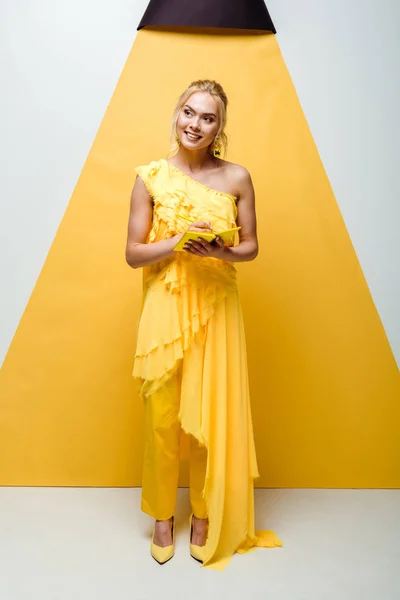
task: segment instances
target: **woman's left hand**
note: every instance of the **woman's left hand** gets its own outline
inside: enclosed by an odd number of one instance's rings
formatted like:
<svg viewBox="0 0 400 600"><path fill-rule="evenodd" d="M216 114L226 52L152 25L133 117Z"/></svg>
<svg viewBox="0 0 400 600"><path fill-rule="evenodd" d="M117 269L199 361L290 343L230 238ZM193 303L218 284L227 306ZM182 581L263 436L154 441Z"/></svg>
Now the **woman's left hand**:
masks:
<svg viewBox="0 0 400 600"><path fill-rule="evenodd" d="M199 237L198 241L191 240L186 243L184 247L184 250L189 253L202 257L210 257L222 259L224 258L225 250L225 246L224 242L221 238L217 236L211 244L204 239Z"/></svg>

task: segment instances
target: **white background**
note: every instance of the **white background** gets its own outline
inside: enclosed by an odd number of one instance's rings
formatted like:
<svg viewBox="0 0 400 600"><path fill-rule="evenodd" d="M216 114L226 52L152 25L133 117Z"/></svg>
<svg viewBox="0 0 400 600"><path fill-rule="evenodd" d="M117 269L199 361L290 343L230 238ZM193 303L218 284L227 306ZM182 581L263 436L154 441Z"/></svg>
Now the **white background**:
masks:
<svg viewBox="0 0 400 600"><path fill-rule="evenodd" d="M0 0L0 19L1 92L0 97L0 156L2 187L0 207L0 275L1 279L0 312L0 364L4 358L45 259L136 35L136 28L149 0ZM400 1L389 0L268 0L267 5L278 31L277 38L320 153L370 289L395 355L400 364L400 270L399 209L400 187L398 173L400 152L399 135L400 61L399 54Z"/></svg>

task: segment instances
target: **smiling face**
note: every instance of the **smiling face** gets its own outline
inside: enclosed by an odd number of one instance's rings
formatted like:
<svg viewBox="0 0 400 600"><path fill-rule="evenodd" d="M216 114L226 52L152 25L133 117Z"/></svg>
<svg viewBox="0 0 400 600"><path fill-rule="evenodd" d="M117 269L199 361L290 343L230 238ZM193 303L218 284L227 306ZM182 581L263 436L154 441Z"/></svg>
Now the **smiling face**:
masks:
<svg viewBox="0 0 400 600"><path fill-rule="evenodd" d="M180 112L176 125L176 133L179 138L182 145L189 150L198 150L210 146L213 142L215 137L218 133L220 123L218 105L217 101L212 95L207 92L195 92L190 96Z"/></svg>

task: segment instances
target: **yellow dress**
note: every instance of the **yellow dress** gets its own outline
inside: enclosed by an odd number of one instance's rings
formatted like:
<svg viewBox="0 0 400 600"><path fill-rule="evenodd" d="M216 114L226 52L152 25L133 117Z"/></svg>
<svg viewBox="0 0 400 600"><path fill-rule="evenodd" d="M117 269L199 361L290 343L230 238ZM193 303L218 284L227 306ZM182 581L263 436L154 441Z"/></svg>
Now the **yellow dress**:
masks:
<svg viewBox="0 0 400 600"><path fill-rule="evenodd" d="M141 395L145 400L167 383L183 363L179 419L183 430L197 439L207 450L206 474L203 495L208 510L209 526L204 565L221 571L235 552L243 553L255 546L269 547L282 546L281 541L272 531L254 531L254 496L253 481L258 475L249 397L245 337L236 279L236 269L232 263L209 257L204 258L177 251L174 256L144 269L144 292L133 375L141 380ZM178 215L201 221L210 221L215 231L233 228L236 224L237 209L235 196L208 188L163 159L135 168L153 199L153 225L146 243L153 243L187 230L188 223Z"/></svg>

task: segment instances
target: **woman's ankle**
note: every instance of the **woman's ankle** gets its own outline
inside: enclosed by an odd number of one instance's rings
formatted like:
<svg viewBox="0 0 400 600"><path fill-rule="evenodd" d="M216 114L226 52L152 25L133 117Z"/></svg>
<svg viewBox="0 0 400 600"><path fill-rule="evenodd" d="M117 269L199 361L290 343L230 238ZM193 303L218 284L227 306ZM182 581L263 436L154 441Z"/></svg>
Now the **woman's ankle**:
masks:
<svg viewBox="0 0 400 600"><path fill-rule="evenodd" d="M157 520L156 518L153 538L156 545L162 546L167 546L173 543L173 526L173 516L169 519L165 520Z"/></svg>
<svg viewBox="0 0 400 600"><path fill-rule="evenodd" d="M197 524L198 524L201 526L207 525L208 523L208 517L198 517L193 514L193 521L192 521L194 525Z"/></svg>

